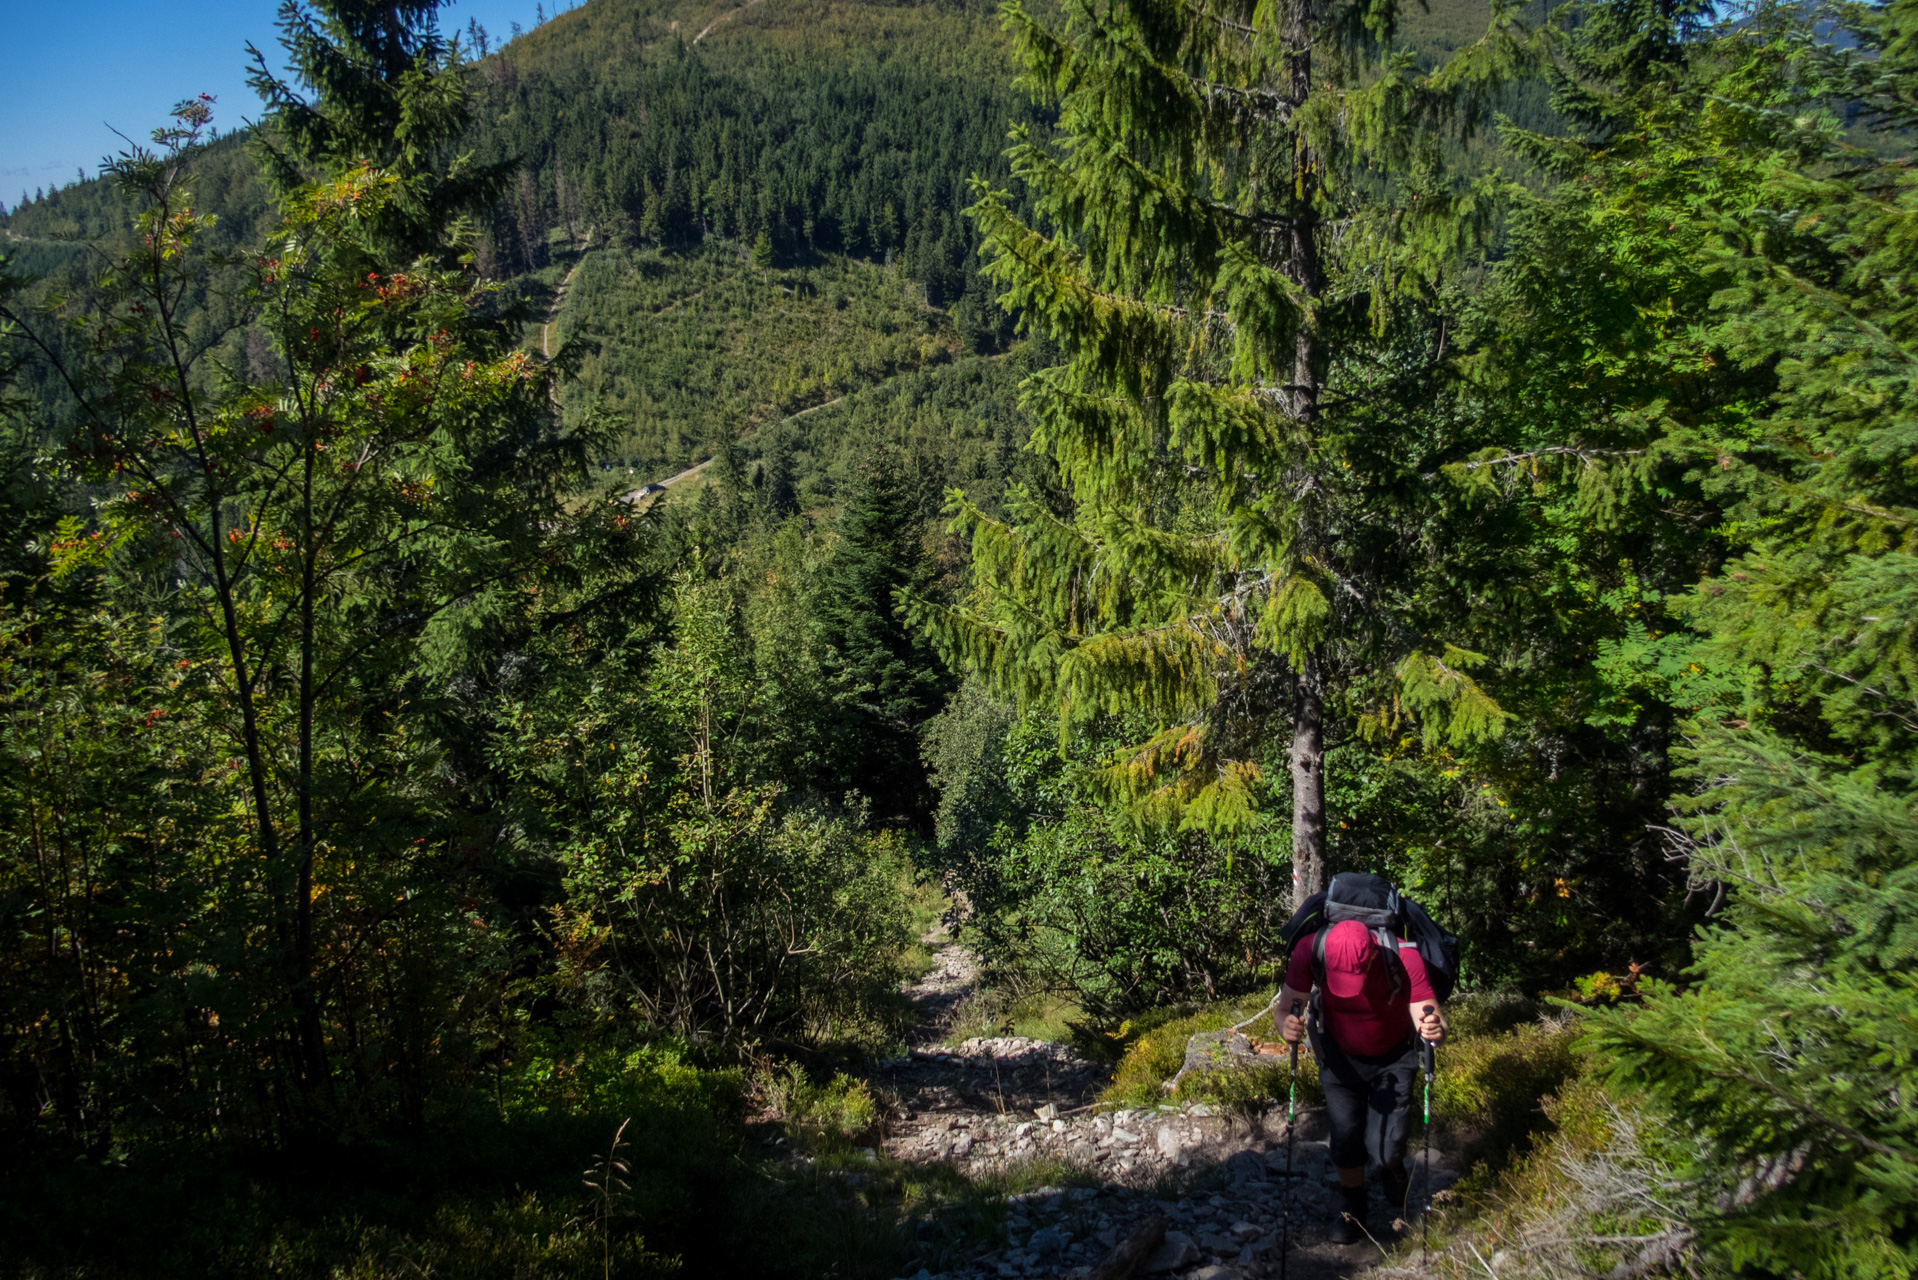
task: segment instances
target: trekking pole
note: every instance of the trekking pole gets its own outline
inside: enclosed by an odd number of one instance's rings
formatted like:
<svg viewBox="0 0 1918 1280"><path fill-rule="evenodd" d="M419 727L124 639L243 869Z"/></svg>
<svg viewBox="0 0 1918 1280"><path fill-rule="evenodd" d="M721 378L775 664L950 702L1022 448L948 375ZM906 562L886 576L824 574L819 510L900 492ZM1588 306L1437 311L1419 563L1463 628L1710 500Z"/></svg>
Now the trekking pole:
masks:
<svg viewBox="0 0 1918 1280"><path fill-rule="evenodd" d="M1290 1044L1290 1076L1288 1098L1286 1164L1285 1183L1282 1202L1282 1235L1279 1280L1287 1280L1287 1269L1289 1254L1289 1224L1291 1203L1293 1195L1293 1167L1296 1109L1296 1081L1298 1065L1298 1044L1296 1040ZM1290 1017L1299 1018L1303 1001L1295 1000L1291 1005Z"/></svg>
<svg viewBox="0 0 1918 1280"><path fill-rule="evenodd" d="M1421 1216L1422 1242L1422 1265L1429 1266L1429 1218L1433 1207L1431 1190L1432 1178L1430 1159L1431 1123L1431 1090L1435 1067L1435 1044L1421 1036L1420 1063L1424 1078L1424 1143L1423 1173L1427 1198L1427 1204ZM1422 1012L1429 1017L1434 1011L1434 1005L1426 1004Z"/></svg>

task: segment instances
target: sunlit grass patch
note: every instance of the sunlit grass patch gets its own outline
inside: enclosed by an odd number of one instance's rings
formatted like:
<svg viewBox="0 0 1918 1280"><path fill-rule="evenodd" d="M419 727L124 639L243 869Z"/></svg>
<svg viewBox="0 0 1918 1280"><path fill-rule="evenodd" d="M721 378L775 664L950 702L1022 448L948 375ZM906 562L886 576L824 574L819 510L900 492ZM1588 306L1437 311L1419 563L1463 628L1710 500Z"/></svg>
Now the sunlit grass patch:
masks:
<svg viewBox="0 0 1918 1280"><path fill-rule="evenodd" d="M956 1010L947 1041L955 1043L974 1037L1016 1036L1059 1043L1076 1043L1086 1035L1086 1014L1080 1005L1070 997L1050 992L1038 992L1015 996L986 992L971 997Z"/></svg>
<svg viewBox="0 0 1918 1280"><path fill-rule="evenodd" d="M1534 1134L1549 1123L1541 1105L1575 1074L1572 1027L1534 1022L1502 1033L1454 1036L1438 1053L1433 1089L1434 1115L1452 1140L1465 1140L1467 1157L1502 1162L1524 1153Z"/></svg>
<svg viewBox="0 0 1918 1280"><path fill-rule="evenodd" d="M758 1082L761 1099L794 1141L815 1154L842 1153L874 1137L879 1119L879 1108L867 1083L839 1073L823 1084L813 1082L798 1063L787 1063L782 1069L768 1073Z"/></svg>
<svg viewBox="0 0 1918 1280"><path fill-rule="evenodd" d="M1248 1114L1263 1110L1265 1101L1283 1098L1290 1084L1288 1057L1274 1057L1270 1066L1188 1073L1174 1095L1164 1088L1184 1064L1188 1042L1193 1035L1223 1030L1262 1012L1270 1001L1270 993L1257 993L1192 1010L1160 1010L1123 1025L1112 1033L1125 1046L1111 1083L1099 1101L1108 1106L1157 1106L1171 1100L1206 1101L1232 1113ZM1301 1103L1319 1100L1316 1065L1307 1053L1300 1053L1297 1095ZM1268 1041L1278 1039L1271 1015L1265 1012L1243 1030L1249 1037Z"/></svg>

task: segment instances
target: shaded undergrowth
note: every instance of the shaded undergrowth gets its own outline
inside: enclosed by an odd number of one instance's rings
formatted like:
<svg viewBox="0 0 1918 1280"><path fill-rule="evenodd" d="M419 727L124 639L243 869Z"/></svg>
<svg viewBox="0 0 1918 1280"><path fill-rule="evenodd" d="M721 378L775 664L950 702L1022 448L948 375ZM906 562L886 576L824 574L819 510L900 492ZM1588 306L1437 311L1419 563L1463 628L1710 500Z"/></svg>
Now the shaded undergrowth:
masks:
<svg viewBox="0 0 1918 1280"><path fill-rule="evenodd" d="M660 1047L590 1055L542 1067L537 1078L430 1118L412 1131L346 1139L318 1136L275 1152L142 1150L121 1161L76 1160L72 1152L14 1149L0 1178L0 1274L23 1277L469 1277L842 1276L871 1280L957 1265L1004 1236L1008 1197L1026 1190L1096 1184L1093 1172L1045 1159L972 1178L947 1164L889 1161L876 1149L881 1107L866 1084L848 1075L785 1064L750 1081L739 1071L700 1067L681 1050ZM1435 1104L1449 1134L1481 1162L1461 1193L1474 1214L1498 1214L1517 1188L1550 1184L1557 1154L1591 1110L1578 1093L1541 1105L1571 1075L1570 1029L1475 1012L1467 1001L1441 1066ZM1105 1033L1074 1023L1067 1036L1101 1035L1117 1056L1106 1105L1160 1105L1190 1035L1240 1022L1264 1006L1257 995L1200 1009L1160 1011ZM1177 1095L1249 1116L1283 1103L1287 1068L1279 1058L1271 1069L1189 1075ZM582 1178L625 1120L619 1189L598 1199ZM1301 1058L1300 1101L1317 1100L1316 1074ZM1537 1133L1552 1133L1544 1154L1524 1154ZM1246 1028L1255 1038L1273 1037L1269 1016Z"/></svg>

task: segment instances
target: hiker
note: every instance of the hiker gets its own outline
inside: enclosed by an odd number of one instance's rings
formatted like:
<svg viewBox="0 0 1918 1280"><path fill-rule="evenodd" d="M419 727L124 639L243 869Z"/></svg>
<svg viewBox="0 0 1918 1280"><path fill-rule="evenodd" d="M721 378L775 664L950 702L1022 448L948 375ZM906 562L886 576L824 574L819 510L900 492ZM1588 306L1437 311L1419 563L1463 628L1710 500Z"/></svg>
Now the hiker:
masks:
<svg viewBox="0 0 1918 1280"><path fill-rule="evenodd" d="M1382 1189L1395 1217L1404 1211L1409 1179L1404 1165L1421 1039L1441 1043L1448 1027L1427 967L1416 946L1397 947L1397 964L1381 947L1378 935L1363 922L1349 919L1323 926L1324 946L1319 949L1319 930L1301 935L1291 949L1278 1008L1289 1011L1311 996L1308 1016L1282 1015L1279 1034L1295 1046L1307 1034L1319 1069L1331 1133L1331 1152L1341 1183L1342 1205L1331 1230L1333 1241L1346 1245L1361 1240L1368 1199L1364 1176L1368 1156L1378 1168Z"/></svg>

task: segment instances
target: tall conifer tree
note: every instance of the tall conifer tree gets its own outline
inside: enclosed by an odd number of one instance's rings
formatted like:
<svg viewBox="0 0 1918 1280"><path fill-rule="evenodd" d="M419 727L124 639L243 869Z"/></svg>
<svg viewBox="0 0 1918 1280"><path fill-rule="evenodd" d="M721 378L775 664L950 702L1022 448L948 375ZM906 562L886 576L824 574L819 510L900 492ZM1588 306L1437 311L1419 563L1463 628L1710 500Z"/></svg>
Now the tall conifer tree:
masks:
<svg viewBox="0 0 1918 1280"><path fill-rule="evenodd" d="M1592 1042L1623 1087L1668 1109L1697 1144L1691 1229L1733 1269L1820 1280L1918 1270L1918 698L1918 302L1909 281L1918 241L1918 183L1896 137L1918 124L1918 0L1840 10L1847 47L1836 47L1819 11L1765 5L1711 42L1695 113L1644 103L1634 123L1633 182L1610 185L1619 206L1640 186L1678 191L1714 233L1696 255L1719 289L1696 324L1737 365L1775 371L1777 385L1736 438L1671 427L1661 447L1696 460L1721 488L1742 547L1682 605L1692 625L1679 687L1697 703L1684 756L1698 792L1677 804L1694 880L1726 895L1726 911L1699 935L1687 987L1644 983L1642 1001L1595 1017Z"/></svg>
<svg viewBox="0 0 1918 1280"><path fill-rule="evenodd" d="M445 235L462 219L495 202L519 168L517 159L482 166L455 149L471 118L470 88L459 48L440 36L436 23L441 0L285 0L279 11L280 40L295 83L280 78L259 50L248 46L254 65L248 81L267 104L269 128L255 135L253 146L271 183L283 196L321 172L333 177L364 162L400 180L393 200L381 212L378 232L401 256L445 255L461 246L462 237Z"/></svg>
<svg viewBox="0 0 1918 1280"><path fill-rule="evenodd" d="M908 629L897 602L903 596L922 595L929 587L931 574L919 541L924 526L897 455L883 445L862 469L839 524L840 541L825 571L819 611L821 629L831 654L828 662L843 725L834 777L854 779L885 816L925 821L932 805L919 759L918 730L942 705L953 683L936 654Z"/></svg>
<svg viewBox="0 0 1918 1280"><path fill-rule="evenodd" d="M759 487L760 497L766 514L773 519L782 519L798 510L793 458L790 441L783 430L775 429L770 434L763 451L763 469Z"/></svg>
<svg viewBox="0 0 1918 1280"><path fill-rule="evenodd" d="M1446 134L1471 128L1493 89L1528 58L1533 38L1500 8L1485 38L1428 74L1394 40L1395 0L1067 0L1061 25L1048 27L1014 0L1003 9L1026 66L1025 85L1060 111L1054 146L1020 136L1011 155L1039 217L1022 221L1006 193L987 190L972 210L1005 305L1066 348L1067 362L1028 380L1025 400L1039 421L1033 445L1057 460L1071 503L1063 516L1030 495L1015 495L1003 524L958 500L959 526L973 535L977 588L967 609L920 613L949 649L1020 697L1054 699L1067 720L1113 715L1138 733L1103 776L1149 817L1222 828L1247 822L1263 782L1260 761L1283 749L1291 775L1295 896L1321 887L1326 839L1324 733L1329 699L1384 725L1410 713L1457 739L1495 732L1502 714L1465 671L1478 657L1407 629L1364 584L1351 530L1365 518L1363 480L1352 473L1352 368L1426 321L1436 287L1481 226L1499 184L1445 174ZM1442 358L1440 329L1424 359Z"/></svg>

